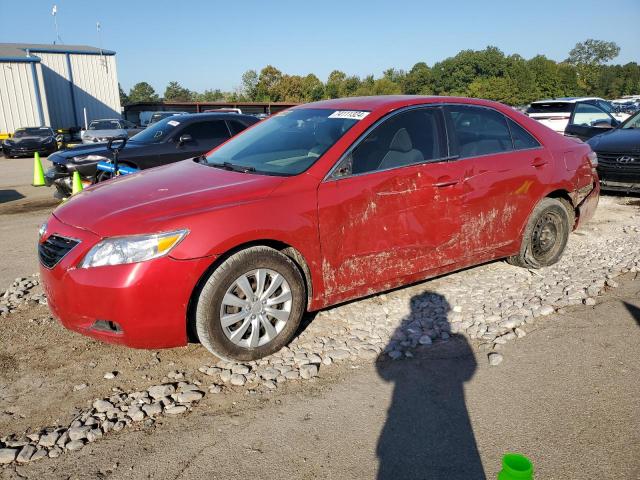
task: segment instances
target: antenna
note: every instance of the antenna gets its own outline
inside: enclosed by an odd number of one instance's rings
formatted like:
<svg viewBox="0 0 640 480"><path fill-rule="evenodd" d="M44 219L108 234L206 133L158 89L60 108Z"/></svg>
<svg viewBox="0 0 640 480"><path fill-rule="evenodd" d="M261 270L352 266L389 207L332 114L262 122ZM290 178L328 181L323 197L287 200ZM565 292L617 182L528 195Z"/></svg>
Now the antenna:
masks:
<svg viewBox="0 0 640 480"><path fill-rule="evenodd" d="M105 58L103 52L102 45L101 30L101 26L100 21L96 22L96 28L98 40L98 47L100 51L101 61L102 65L108 73L108 66Z"/></svg>
<svg viewBox="0 0 640 480"><path fill-rule="evenodd" d="M52 8L51 15L53 16L56 35L56 37L53 43L54 45L57 43L63 43L61 38L59 34L59 31L57 21L57 6L55 3Z"/></svg>

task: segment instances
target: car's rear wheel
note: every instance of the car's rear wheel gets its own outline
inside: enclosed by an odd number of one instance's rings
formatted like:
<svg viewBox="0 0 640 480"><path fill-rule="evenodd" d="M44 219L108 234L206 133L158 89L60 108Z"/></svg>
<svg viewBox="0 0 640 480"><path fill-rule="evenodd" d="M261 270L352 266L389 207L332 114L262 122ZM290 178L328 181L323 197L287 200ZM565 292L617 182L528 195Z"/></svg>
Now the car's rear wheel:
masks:
<svg viewBox="0 0 640 480"><path fill-rule="evenodd" d="M527 268L539 268L555 264L559 261L565 249L573 222L573 212L569 212L568 205L558 199L550 198L543 198L533 211L525 229L519 254L508 258L507 261L511 264Z"/></svg>
<svg viewBox="0 0 640 480"><path fill-rule="evenodd" d="M275 353L288 343L296 332L305 309L306 291L302 275L296 264L285 255L272 248L257 246L238 252L227 259L211 273L200 291L195 308L195 324L199 341L213 354L226 360L250 361Z"/></svg>

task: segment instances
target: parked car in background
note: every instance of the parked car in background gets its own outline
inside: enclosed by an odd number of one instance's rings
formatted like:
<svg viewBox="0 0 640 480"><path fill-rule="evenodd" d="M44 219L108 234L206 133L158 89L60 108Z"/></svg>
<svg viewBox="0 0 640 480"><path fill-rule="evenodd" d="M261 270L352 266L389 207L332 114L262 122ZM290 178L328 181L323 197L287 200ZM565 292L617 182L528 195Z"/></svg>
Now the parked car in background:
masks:
<svg viewBox="0 0 640 480"><path fill-rule="evenodd" d="M148 123L147 126L150 126L166 118L177 115L182 115L187 114L187 112L173 111L164 111L160 112L156 112L152 114Z"/></svg>
<svg viewBox="0 0 640 480"><path fill-rule="evenodd" d="M119 154L119 165L141 170L201 155L248 127L258 122L254 117L242 115L214 114L184 114L169 117L156 123L129 139L125 147ZM71 192L71 176L77 170L84 181L93 181L97 173L96 164L101 161L111 160L113 153L107 149L106 143L98 145L84 145L58 152L48 158L54 165L44 174L47 185L56 187L58 196L67 197Z"/></svg>
<svg viewBox="0 0 640 480"><path fill-rule="evenodd" d="M564 132L565 136L577 138L584 141L605 131L618 127L621 123L619 120L615 119L611 113L603 109L596 103L589 101L583 102L576 102L570 116Z"/></svg>
<svg viewBox="0 0 640 480"><path fill-rule="evenodd" d="M380 96L329 100L297 106L261 122L195 161L186 161L119 178L93 186L58 207L40 232L39 247L41 279L52 311L65 327L104 341L141 348L179 347L194 337L219 358L249 361L274 353L287 344L296 333L303 313L499 258L530 269L555 264L563 253L571 231L591 219L599 199L599 185L593 162L595 156L588 145L558 135L508 106L486 100L448 97ZM230 122L239 117L224 115Z"/></svg>
<svg viewBox="0 0 640 480"><path fill-rule="evenodd" d="M526 114L531 117L560 134L564 134L570 118L577 104L585 104L592 105L607 113L618 122L625 120L629 115L615 113L610 103L603 99L598 97L566 97L562 98L551 99L532 102L526 111Z"/></svg>
<svg viewBox="0 0 640 480"><path fill-rule="evenodd" d="M218 108L216 109L210 109L204 110L204 113L234 113L241 114L243 113L241 109L239 108Z"/></svg>
<svg viewBox="0 0 640 480"><path fill-rule="evenodd" d="M81 131L81 139L83 143L96 143L105 142L112 138L121 137L129 137L138 133L143 129L138 127L133 123L126 120L116 119L101 119L89 122L88 129Z"/></svg>
<svg viewBox="0 0 640 480"><path fill-rule="evenodd" d="M57 150L58 147L54 131L49 127L28 127L17 129L12 137L2 141L2 151L6 157L32 156L37 152L42 155L49 155Z"/></svg>
<svg viewBox="0 0 640 480"><path fill-rule="evenodd" d="M598 171L602 189L626 192L640 192L640 112L638 112L628 119L621 125L591 138L587 142L598 156Z"/></svg>

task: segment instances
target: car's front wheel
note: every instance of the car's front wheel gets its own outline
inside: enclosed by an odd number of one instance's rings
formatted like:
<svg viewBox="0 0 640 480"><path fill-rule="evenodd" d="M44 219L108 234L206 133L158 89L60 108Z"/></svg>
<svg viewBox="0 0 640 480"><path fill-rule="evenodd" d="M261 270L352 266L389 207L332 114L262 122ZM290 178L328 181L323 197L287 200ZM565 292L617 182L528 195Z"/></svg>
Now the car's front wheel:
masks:
<svg viewBox="0 0 640 480"><path fill-rule="evenodd" d="M552 198L545 198L540 201L531 214L525 229L519 254L508 258L508 262L514 265L529 268L539 268L552 265L558 262L564 252L574 220L574 212L570 211L568 203Z"/></svg>
<svg viewBox="0 0 640 480"><path fill-rule="evenodd" d="M250 361L275 353L288 343L296 332L305 309L306 291L302 275L296 264L287 256L272 248L258 246L243 250L231 256L214 270L204 284L198 296L195 311L195 325L200 342L211 352L222 359L242 361Z"/></svg>

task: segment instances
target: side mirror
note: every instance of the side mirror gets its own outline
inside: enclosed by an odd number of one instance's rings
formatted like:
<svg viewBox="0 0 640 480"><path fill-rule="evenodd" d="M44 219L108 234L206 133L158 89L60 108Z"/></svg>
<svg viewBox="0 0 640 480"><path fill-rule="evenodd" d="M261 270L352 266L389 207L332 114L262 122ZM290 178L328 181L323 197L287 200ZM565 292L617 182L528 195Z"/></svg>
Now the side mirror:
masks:
<svg viewBox="0 0 640 480"><path fill-rule="evenodd" d="M179 146L185 145L184 144L192 141L193 140L191 135L189 134L184 134L179 137Z"/></svg>
<svg viewBox="0 0 640 480"><path fill-rule="evenodd" d="M609 129L614 128L615 125L612 124L613 122L609 120L603 119L599 119L601 120L596 120L591 123L591 126L597 128Z"/></svg>

